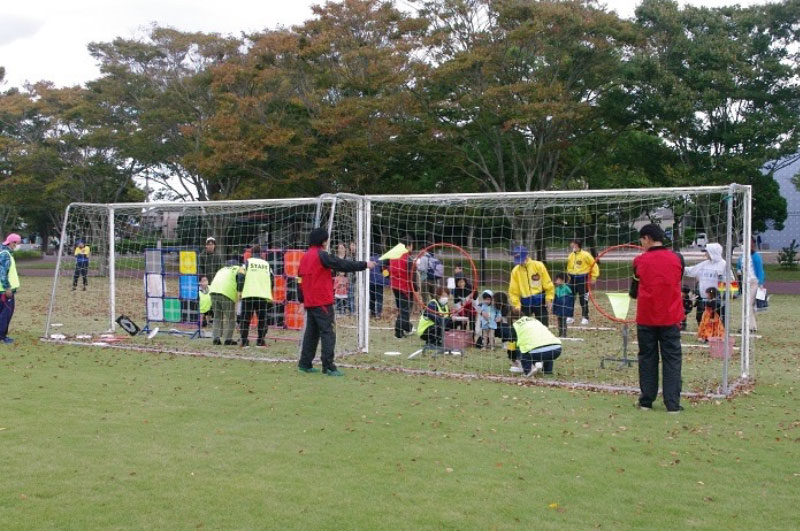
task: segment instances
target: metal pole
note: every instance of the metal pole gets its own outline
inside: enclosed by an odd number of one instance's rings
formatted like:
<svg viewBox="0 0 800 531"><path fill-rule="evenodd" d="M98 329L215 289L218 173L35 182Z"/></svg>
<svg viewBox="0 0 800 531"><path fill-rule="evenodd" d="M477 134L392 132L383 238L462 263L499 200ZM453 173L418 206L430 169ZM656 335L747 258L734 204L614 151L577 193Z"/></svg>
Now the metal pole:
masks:
<svg viewBox="0 0 800 531"><path fill-rule="evenodd" d="M371 247L371 203L369 199L362 199L364 210L363 222L364 226L364 238L361 246L364 251L363 256L365 261L369 261L372 254ZM364 343L362 349L363 352L369 352L370 315L369 306L371 294L369 281L371 273L369 270L364 276L363 286L365 287L366 298L362 310L364 317L363 331L364 335ZM384 289L381 284L380 289Z"/></svg>
<svg viewBox="0 0 800 531"><path fill-rule="evenodd" d="M731 269L733 238L732 230L733 226L733 203L735 188L731 185L728 190L727 201L726 250L726 265L724 275L724 280L726 288L725 293L725 324L724 351L722 373L722 393L727 396L729 392L728 378L729 366L730 340L731 294Z"/></svg>
<svg viewBox="0 0 800 531"><path fill-rule="evenodd" d="M68 205L66 209L61 232L56 266L54 276L50 302L48 308L44 336L46 339L48 336L49 330L51 323L57 289L57 285L60 272L61 261L63 255L64 245L66 238L67 224L70 210L73 205Z"/></svg>
<svg viewBox="0 0 800 531"><path fill-rule="evenodd" d="M749 304L750 298L750 288L748 280L750 272L750 259L752 235L751 214L752 188L748 185L744 190L744 205L743 234L742 279L743 284L742 297L742 303L743 307L742 316L742 344L740 354L740 374L742 378L746 378L750 376L750 356L751 334L749 324L750 316L753 309Z"/></svg>
<svg viewBox="0 0 800 531"><path fill-rule="evenodd" d="M116 286L115 263L115 230L114 207L109 205L108 216L109 214L109 253L108 257L109 263L109 290L110 325L109 332L114 333L116 326L115 316L116 312Z"/></svg>

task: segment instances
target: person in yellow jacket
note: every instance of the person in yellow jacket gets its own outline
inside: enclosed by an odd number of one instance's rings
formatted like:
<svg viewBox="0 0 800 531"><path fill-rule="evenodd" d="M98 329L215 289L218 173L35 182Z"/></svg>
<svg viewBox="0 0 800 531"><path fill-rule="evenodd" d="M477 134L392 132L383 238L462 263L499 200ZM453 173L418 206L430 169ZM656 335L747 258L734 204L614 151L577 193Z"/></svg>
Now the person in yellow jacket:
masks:
<svg viewBox="0 0 800 531"><path fill-rule="evenodd" d="M209 287L209 291L212 301L212 309L214 314L213 329L213 345L220 345L224 336L224 345L235 345L236 341L232 339L236 323L236 314L235 305L240 294L237 288L237 276L242 268L234 261L230 261L228 266L223 267L217 271Z"/></svg>
<svg viewBox="0 0 800 531"><path fill-rule="evenodd" d="M258 325L256 346L265 346L264 339L268 330L267 317L268 304L272 301L272 278L269 263L261 258L261 249L259 245L253 245L251 257L246 260L245 266L237 275L237 285L241 293L241 319L240 323L241 341L241 347L249 347L249 327L253 315L257 315Z"/></svg>
<svg viewBox="0 0 800 531"><path fill-rule="evenodd" d="M553 374L554 360L560 356L562 351L561 340L550 331L548 327L533 317L522 317L515 322L513 326L517 350L520 354L523 372L527 376L531 376L541 370L546 374Z"/></svg>
<svg viewBox="0 0 800 531"><path fill-rule="evenodd" d="M7 344L13 343L13 339L7 336L8 329L15 310L15 305L16 293L20 286L19 278L16 267L14 258L12 254L16 248L21 242L21 238L18 234L9 233L0 248L0 343Z"/></svg>
<svg viewBox="0 0 800 531"><path fill-rule="evenodd" d="M90 247L86 245L83 239L78 239L75 246L74 254L76 261L73 279L72 291L75 291L77 288L79 277L82 277L83 285L83 291L86 291L88 282L87 280L89 265L89 259L91 255Z"/></svg>
<svg viewBox="0 0 800 531"><path fill-rule="evenodd" d="M599 267L593 255L582 249L582 245L581 241L577 239L570 240L570 253L567 260L567 273L569 276L569 286L575 298L579 300L582 312L582 316L581 325L589 325L589 304L588 283L594 284L600 274ZM572 324L575 320L569 317L566 324Z"/></svg>
<svg viewBox="0 0 800 531"><path fill-rule="evenodd" d="M548 305L552 304L555 296L555 288L545 265L541 262L530 258L526 246L516 246L513 251L514 262L515 266L512 270L508 292L511 305L514 309L526 316L535 315L544 325L548 325Z"/></svg>
<svg viewBox="0 0 800 531"><path fill-rule="evenodd" d="M435 297L430 301L421 314L417 329L418 336L423 339L426 345L443 346L444 333L446 329L452 328L452 322L449 304L449 291L446 287L439 285L435 290Z"/></svg>

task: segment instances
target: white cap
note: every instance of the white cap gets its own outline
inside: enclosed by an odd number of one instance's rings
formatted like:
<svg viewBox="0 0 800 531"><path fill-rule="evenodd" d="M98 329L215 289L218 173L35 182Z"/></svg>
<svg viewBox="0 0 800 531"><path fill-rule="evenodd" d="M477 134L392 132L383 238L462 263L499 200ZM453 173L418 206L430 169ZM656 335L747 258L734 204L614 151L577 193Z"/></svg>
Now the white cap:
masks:
<svg viewBox="0 0 800 531"><path fill-rule="evenodd" d="M216 243L216 241L214 237L209 236L206 240L206 244L207 243L211 242Z"/></svg>

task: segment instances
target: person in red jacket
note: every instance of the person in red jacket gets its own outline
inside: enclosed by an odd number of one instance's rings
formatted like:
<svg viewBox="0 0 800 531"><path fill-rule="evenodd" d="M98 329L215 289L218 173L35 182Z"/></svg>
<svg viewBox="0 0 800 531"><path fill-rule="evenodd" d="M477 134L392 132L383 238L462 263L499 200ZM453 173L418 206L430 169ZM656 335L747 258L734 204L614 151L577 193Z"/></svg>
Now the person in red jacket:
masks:
<svg viewBox="0 0 800 531"><path fill-rule="evenodd" d="M413 301L412 277L413 269L411 254L413 250L413 246L407 238L404 243L408 252L397 259L390 260L389 265L390 283L394 296L396 305L398 312L395 324L395 337L402 338L411 333L412 327L410 320L410 314Z"/></svg>
<svg viewBox="0 0 800 531"><path fill-rule="evenodd" d="M309 236L309 248L301 259L299 266L299 296L306 310L305 333L302 341L299 365L299 371L306 373L319 372L313 366L313 361L320 339L322 344L321 350L322 372L330 376L343 376L334 363L334 354L336 339L334 327L335 320L334 301L334 285L332 271L355 272L373 268L375 264L370 262L346 260L327 253L329 235L325 229L317 228L312 230Z"/></svg>
<svg viewBox="0 0 800 531"><path fill-rule="evenodd" d="M682 354L680 326L684 318L681 284L685 264L682 255L664 246L665 233L657 224L647 224L639 232L641 246L646 250L633 260L633 278L629 295L637 301L636 323L639 348L638 360L641 393L637 404L640 409L651 410L658 393L659 353L663 369L663 399L668 412L677 413L683 409L680 405Z"/></svg>

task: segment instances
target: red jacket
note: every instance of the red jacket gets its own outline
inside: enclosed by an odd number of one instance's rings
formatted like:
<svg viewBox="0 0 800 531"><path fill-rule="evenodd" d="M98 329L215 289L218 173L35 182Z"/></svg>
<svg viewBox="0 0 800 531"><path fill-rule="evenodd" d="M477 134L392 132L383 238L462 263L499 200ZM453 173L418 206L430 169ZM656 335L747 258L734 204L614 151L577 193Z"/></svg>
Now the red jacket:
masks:
<svg viewBox="0 0 800 531"><path fill-rule="evenodd" d="M412 288L411 269L409 257L409 252L397 259L392 259L389 263L390 281L391 289L406 293L412 293Z"/></svg>
<svg viewBox="0 0 800 531"><path fill-rule="evenodd" d="M633 262L634 274L634 281L631 287L631 296L637 300L637 308L636 321L638 325L653 326L670 326L680 324L684 318L684 314L681 287L684 265L683 256L664 246L654 246L635 258Z"/></svg>
<svg viewBox="0 0 800 531"><path fill-rule="evenodd" d="M366 269L368 263L361 261L354 261L342 259L330 255L319 246L311 246L300 260L298 275L300 279L300 292L305 308L331 306L334 302L334 283L331 270L349 272L354 272Z"/></svg>

